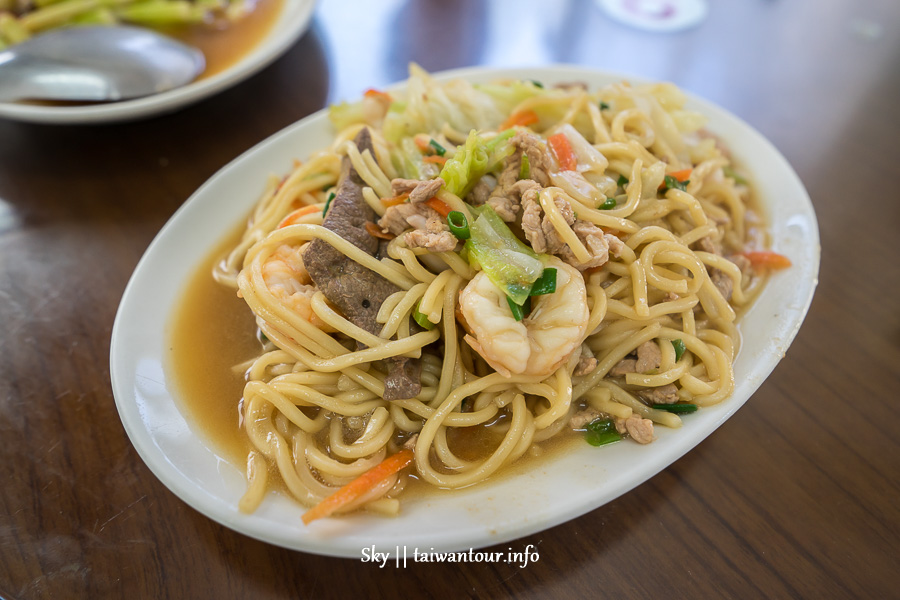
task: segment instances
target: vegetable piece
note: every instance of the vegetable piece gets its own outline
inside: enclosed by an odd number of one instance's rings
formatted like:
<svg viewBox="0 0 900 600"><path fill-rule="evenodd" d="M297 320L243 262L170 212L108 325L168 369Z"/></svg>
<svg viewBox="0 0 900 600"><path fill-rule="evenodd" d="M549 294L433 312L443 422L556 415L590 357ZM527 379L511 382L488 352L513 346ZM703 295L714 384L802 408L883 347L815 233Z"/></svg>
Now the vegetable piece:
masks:
<svg viewBox="0 0 900 600"><path fill-rule="evenodd" d="M501 125L499 129L504 130L517 126L527 126L538 122L540 117L532 110L525 110L514 113L505 121Z"/></svg>
<svg viewBox="0 0 900 600"><path fill-rule="evenodd" d="M536 87L540 89L544 89L544 85L540 82L532 79L533 80L527 80L529 81Z"/></svg>
<svg viewBox="0 0 900 600"><path fill-rule="evenodd" d="M465 246L469 254L470 262L476 262L495 285L517 304L522 305L529 294L535 281L539 278L544 270L543 264L535 252L516 237L498 215L488 205L481 209L479 217L470 225L471 236Z"/></svg>
<svg viewBox="0 0 900 600"><path fill-rule="evenodd" d="M527 154L523 153L521 159L520 168L518 176L519 180L530 179L530 163Z"/></svg>
<svg viewBox="0 0 900 600"><path fill-rule="evenodd" d="M503 114L509 114L523 101L536 96L546 95L551 93L549 90L538 88L529 81L525 80L517 80L501 84L475 84L475 88L480 92L490 97L492 103Z"/></svg>
<svg viewBox="0 0 900 600"><path fill-rule="evenodd" d="M396 206L405 203L409 196L410 192L405 192L394 197L382 198L381 200L382 204L386 207Z"/></svg>
<svg viewBox="0 0 900 600"><path fill-rule="evenodd" d="M366 493L386 478L398 472L413 462L414 458L413 450L404 449L389 457L371 469L320 502L301 516L304 525L317 519L329 516L339 509Z"/></svg>
<svg viewBox="0 0 900 600"><path fill-rule="evenodd" d="M666 411L677 414L687 414L695 412L699 409L696 404L686 403L674 403L672 404L654 404L652 408Z"/></svg>
<svg viewBox="0 0 900 600"><path fill-rule="evenodd" d="M548 137L548 143L562 171L572 171L576 170L577 164L577 160L567 137L562 133L558 133Z"/></svg>
<svg viewBox="0 0 900 600"><path fill-rule="evenodd" d="M420 149L419 143L416 138L405 137L400 142L398 146L395 146L391 153L392 162L393 162L404 178L422 180L427 179L433 176L433 172L429 174L431 169L427 168L423 160L423 156L422 152L428 147L427 141L424 143L425 149Z"/></svg>
<svg viewBox="0 0 900 600"><path fill-rule="evenodd" d="M510 128L489 140L480 137L473 129L469 134L464 145L458 147L454 156L446 162L439 176L445 181L445 190L459 197L465 197L477 181L481 177L497 162L503 159L511 149L511 144L505 144L516 132Z"/></svg>
<svg viewBox="0 0 900 600"><path fill-rule="evenodd" d="M531 289L529 295L534 296L543 295L553 293L556 291L557 279L557 269L553 267L545 267L540 277L536 280Z"/></svg>
<svg viewBox="0 0 900 600"><path fill-rule="evenodd" d="M383 232L378 226L368 220L365 224L365 228L368 233L372 236L376 238L388 240L394 239L395 236L391 235L393 234Z"/></svg>
<svg viewBox="0 0 900 600"><path fill-rule="evenodd" d="M431 322L426 315L419 310L419 303L417 303L413 311L412 315L415 321L422 327L427 330L433 329L437 325Z"/></svg>
<svg viewBox="0 0 900 600"><path fill-rule="evenodd" d="M283 219L276 228L279 229L294 224L300 217L317 212L318 208L316 205L306 205L292 212L285 217Z"/></svg>
<svg viewBox="0 0 900 600"><path fill-rule="evenodd" d="M442 165L447 164L448 158L443 156L437 155L429 155L423 157L421 161L428 163L434 163Z"/></svg>
<svg viewBox="0 0 900 600"><path fill-rule="evenodd" d="M790 267L792 263L788 257L771 251L755 251L751 252L740 253L751 261L751 265L755 268L762 268L781 269Z"/></svg>
<svg viewBox="0 0 900 600"><path fill-rule="evenodd" d="M680 360L686 350L686 347L682 339L676 339L671 341L675 351L676 361Z"/></svg>
<svg viewBox="0 0 900 600"><path fill-rule="evenodd" d="M433 139L430 139L429 144L432 148L433 147L437 155L443 157L446 153L446 149L441 145Z"/></svg>
<svg viewBox="0 0 900 600"><path fill-rule="evenodd" d="M585 440L592 446L602 446L622 440L622 436L616 429L614 422L610 419L599 418L593 421L586 426Z"/></svg>
<svg viewBox="0 0 900 600"><path fill-rule="evenodd" d="M439 213L442 217L447 218L450 213L453 212L452 208L446 203L435 197L433 197L424 202L424 203Z"/></svg>
<svg viewBox="0 0 900 600"><path fill-rule="evenodd" d="M606 199L603 203L598 206L599 209L604 210L609 210L614 208L617 206L617 202L615 198L611 196Z"/></svg>
<svg viewBox="0 0 900 600"><path fill-rule="evenodd" d="M680 182L688 183L692 170L691 168L687 168L682 170L676 171L669 174Z"/></svg>
<svg viewBox="0 0 900 600"><path fill-rule="evenodd" d="M466 240L471 237L471 233L469 227L467 218L465 214L459 211L451 211L447 217L448 226L451 232L460 240Z"/></svg>
<svg viewBox="0 0 900 600"><path fill-rule="evenodd" d="M331 203L335 197L335 193L333 192L329 194L322 212L323 216L325 216L326 215Z"/></svg>
<svg viewBox="0 0 900 600"><path fill-rule="evenodd" d="M393 98L388 94L382 91L371 88L365 91L364 94L365 97L375 98L386 101L389 103L393 101Z"/></svg>
<svg viewBox="0 0 900 600"><path fill-rule="evenodd" d="M749 183L748 180L736 172L735 172L733 168L729 166L722 167L722 169L725 176L733 179L737 184L746 185Z"/></svg>
<svg viewBox="0 0 900 600"><path fill-rule="evenodd" d="M624 175L620 174L617 180L617 185L624 188L624 186L628 184L629 180Z"/></svg>
<svg viewBox="0 0 900 600"><path fill-rule="evenodd" d="M206 16L206 10L189 2L181 0L172 1L158 0L152 0L148 2L143 2L117 8L115 12L118 17L129 22L153 27L158 26L167 26L202 22ZM66 3L61 3L54 6L61 7ZM42 10L47 11L49 7Z"/></svg>
<svg viewBox="0 0 900 600"><path fill-rule="evenodd" d="M337 130L341 130L355 123L364 123L365 121L363 114L362 100L354 103L342 102L338 104L334 104L329 107L329 119Z"/></svg>
<svg viewBox="0 0 900 600"><path fill-rule="evenodd" d="M603 101L600 101L599 103L599 107L601 111L604 110L608 110L610 107L611 106L607 103Z"/></svg>
<svg viewBox="0 0 900 600"><path fill-rule="evenodd" d="M608 159L600 152L574 127L569 123L565 123L555 128L555 135L563 133L574 158L574 166L572 170L578 173L593 172L599 176L605 172L609 164ZM571 171L561 171L566 174Z"/></svg>
<svg viewBox="0 0 900 600"><path fill-rule="evenodd" d="M675 177L671 175L665 175L663 184L660 186L660 190L667 191L670 189L677 189L685 192L689 180L684 181L680 181Z"/></svg>
<svg viewBox="0 0 900 600"><path fill-rule="evenodd" d="M515 303L511 298L507 297L507 301L511 310L513 316L516 321L522 321L524 317L524 312L523 307Z"/></svg>
<svg viewBox="0 0 900 600"><path fill-rule="evenodd" d="M415 145L424 153L428 151L430 147L430 137L425 134L416 134L413 138Z"/></svg>

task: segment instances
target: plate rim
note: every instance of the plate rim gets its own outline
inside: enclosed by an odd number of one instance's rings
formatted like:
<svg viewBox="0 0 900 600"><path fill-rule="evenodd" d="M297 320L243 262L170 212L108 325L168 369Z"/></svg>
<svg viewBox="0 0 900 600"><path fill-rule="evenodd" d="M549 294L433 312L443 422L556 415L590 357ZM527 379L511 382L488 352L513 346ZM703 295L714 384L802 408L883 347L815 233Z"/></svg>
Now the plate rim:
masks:
<svg viewBox="0 0 900 600"><path fill-rule="evenodd" d="M443 542L430 544L450 551L467 548L478 548L502 543L538 532L583 515L632 490L678 460L717 429L750 399L778 364L795 337L806 316L818 282L820 255L818 225L813 204L801 180L788 161L769 140L742 119L720 106L683 90L691 103L704 111L716 112L735 123L749 134L785 167L792 184L802 193L798 200L810 220L811 228L807 233L812 246L806 292L799 305L793 308L795 316L780 342L781 353L777 356L770 355L754 374L758 379L744 399L730 398L718 405L707 408L703 412L716 411L715 419L698 435L686 437L671 444L672 455L652 456L642 466L641 474L625 485L597 494L588 502L573 500L577 506L541 514L523 526L504 529L474 540L467 531L443 537ZM173 493L202 514L231 529L259 540L290 549L323 555L359 558L361 547L359 537L318 537L314 535L300 539L262 533L238 516L236 503L223 513L202 503L204 490L182 486L183 482L162 468L150 454L155 444L144 439L149 433L137 427L138 423L126 418L125 396L134 389L123 389L120 360L117 350L122 343L123 311L147 262L173 225L187 211L221 178L267 147L292 136L296 130L305 128L326 117L327 108L316 112L288 126L252 147L224 166L199 187L165 224L142 255L123 293L112 330L110 353L110 374L117 410L132 444L151 471ZM530 67L470 67L431 74L441 80L456 78L509 78L530 75L572 74L652 84L647 78L583 66L561 64ZM245 209L250 211L256 198L248 198ZM392 90L404 82L399 82L386 87ZM339 521L350 521L358 517L345 517ZM180 401L172 397L176 407Z"/></svg>

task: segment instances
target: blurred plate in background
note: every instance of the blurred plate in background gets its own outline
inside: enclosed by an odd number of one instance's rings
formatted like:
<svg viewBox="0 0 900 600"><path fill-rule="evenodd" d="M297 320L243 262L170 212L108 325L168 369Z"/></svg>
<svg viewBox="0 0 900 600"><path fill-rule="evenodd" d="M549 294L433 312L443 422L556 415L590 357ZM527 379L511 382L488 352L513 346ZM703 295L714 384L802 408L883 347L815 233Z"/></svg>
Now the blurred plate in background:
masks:
<svg viewBox="0 0 900 600"><path fill-rule="evenodd" d="M316 0L282 0L280 11L270 29L248 53L222 70L180 88L147 97L120 102L78 105L22 103L17 102L9 103L0 102L0 117L22 121L53 124L87 124L133 120L174 111L213 95L246 79L272 62L294 44L307 29L312 18Z"/></svg>

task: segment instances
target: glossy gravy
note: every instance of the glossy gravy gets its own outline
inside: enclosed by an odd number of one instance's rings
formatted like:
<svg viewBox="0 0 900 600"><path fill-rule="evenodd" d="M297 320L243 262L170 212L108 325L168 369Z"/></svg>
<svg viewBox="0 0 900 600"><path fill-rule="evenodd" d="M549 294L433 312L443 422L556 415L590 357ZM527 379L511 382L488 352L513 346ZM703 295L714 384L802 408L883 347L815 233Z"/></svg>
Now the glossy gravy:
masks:
<svg viewBox="0 0 900 600"><path fill-rule="evenodd" d="M240 426L240 404L244 383L244 371L233 368L261 354L261 345L256 336L255 319L245 302L236 296L236 291L219 284L212 277L212 266L235 244L240 232L236 231L208 256L193 274L169 323L170 352L167 370L173 380L192 429L211 442L215 451L242 470L252 446Z"/></svg>
<svg viewBox="0 0 900 600"><path fill-rule="evenodd" d="M255 48L270 31L281 12L284 0L257 0L252 12L236 23L226 27L218 28L202 25L198 25L168 29L163 32L201 50L206 58L206 68L198 79L204 79L223 71L236 63Z"/></svg>

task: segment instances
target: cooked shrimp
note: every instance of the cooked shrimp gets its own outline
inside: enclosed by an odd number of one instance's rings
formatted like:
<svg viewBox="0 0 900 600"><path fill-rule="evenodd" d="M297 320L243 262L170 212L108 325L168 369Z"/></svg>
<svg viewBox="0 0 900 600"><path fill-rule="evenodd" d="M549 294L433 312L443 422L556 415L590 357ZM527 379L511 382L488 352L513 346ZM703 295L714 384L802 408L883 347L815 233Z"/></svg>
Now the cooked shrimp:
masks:
<svg viewBox="0 0 900 600"><path fill-rule="evenodd" d="M498 372L506 376L514 374L549 375L568 359L572 352L579 348L587 333L589 314L584 280L578 270L555 257L550 257L547 266L557 268L557 287L554 293L533 297L533 310L523 321L516 321L509 307L505 294L490 281L484 272L479 272L460 294L460 309L474 335L466 335L464 340Z"/></svg>
<svg viewBox="0 0 900 600"><path fill-rule="evenodd" d="M324 331L333 332L332 328L318 318L313 311L311 301L317 289L311 284L311 279L302 260L302 251L306 244L296 247L282 245L263 263L262 268L263 279L270 292L280 301L305 320Z"/></svg>

